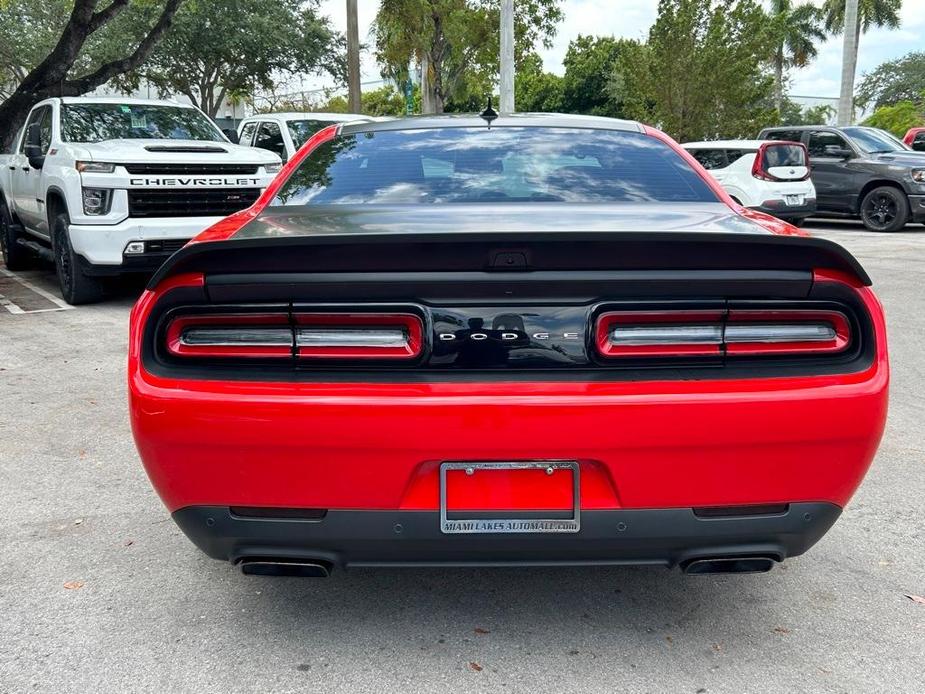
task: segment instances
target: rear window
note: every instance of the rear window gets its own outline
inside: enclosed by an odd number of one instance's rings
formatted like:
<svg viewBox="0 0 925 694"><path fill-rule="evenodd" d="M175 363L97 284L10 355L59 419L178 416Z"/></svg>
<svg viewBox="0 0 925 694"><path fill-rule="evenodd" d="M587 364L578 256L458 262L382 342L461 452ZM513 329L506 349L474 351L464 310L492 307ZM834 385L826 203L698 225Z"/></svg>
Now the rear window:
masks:
<svg viewBox="0 0 925 694"><path fill-rule="evenodd" d="M356 204L403 204L492 202L556 202L581 203L630 202L717 202L715 194L686 161L663 142L641 133L587 129L504 127L449 128L371 132L341 136L319 146L286 181L272 205Z"/></svg>
<svg viewBox="0 0 925 694"><path fill-rule="evenodd" d="M766 147L764 151L763 168L782 167L799 167L806 166L806 159L803 147L793 144L774 144Z"/></svg>

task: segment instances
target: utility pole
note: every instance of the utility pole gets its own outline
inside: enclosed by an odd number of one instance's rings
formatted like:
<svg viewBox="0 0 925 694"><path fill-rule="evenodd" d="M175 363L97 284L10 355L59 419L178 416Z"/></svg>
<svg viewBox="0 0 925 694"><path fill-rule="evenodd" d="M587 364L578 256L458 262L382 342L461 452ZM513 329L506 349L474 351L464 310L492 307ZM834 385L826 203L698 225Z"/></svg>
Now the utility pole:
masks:
<svg viewBox="0 0 925 694"><path fill-rule="evenodd" d="M512 113L515 109L514 78L514 0L501 0L500 31L500 112L505 113Z"/></svg>
<svg viewBox="0 0 925 694"><path fill-rule="evenodd" d="M360 68L358 29L357 0L346 0L347 18L347 61L348 83L348 110L353 113L361 113L361 105Z"/></svg>
<svg viewBox="0 0 925 694"><path fill-rule="evenodd" d="M853 118L853 95L858 46L857 44L858 0L846 0L845 7L845 17L841 85L837 119L837 126L849 126Z"/></svg>

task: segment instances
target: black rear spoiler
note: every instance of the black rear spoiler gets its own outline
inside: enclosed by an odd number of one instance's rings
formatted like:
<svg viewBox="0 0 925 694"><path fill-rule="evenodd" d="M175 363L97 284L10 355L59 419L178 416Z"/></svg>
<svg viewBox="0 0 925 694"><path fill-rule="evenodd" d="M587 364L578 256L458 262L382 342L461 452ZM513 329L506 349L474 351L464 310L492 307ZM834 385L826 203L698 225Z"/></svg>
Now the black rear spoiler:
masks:
<svg viewBox="0 0 925 694"><path fill-rule="evenodd" d="M524 273L539 272L666 271L785 271L807 273L821 269L843 272L869 287L871 280L857 260L842 246L821 238L745 233L678 232L516 232L366 233L245 238L187 245L168 259L149 281L148 288L153 289L166 277L198 271L207 275L301 275L314 273L489 272Z"/></svg>

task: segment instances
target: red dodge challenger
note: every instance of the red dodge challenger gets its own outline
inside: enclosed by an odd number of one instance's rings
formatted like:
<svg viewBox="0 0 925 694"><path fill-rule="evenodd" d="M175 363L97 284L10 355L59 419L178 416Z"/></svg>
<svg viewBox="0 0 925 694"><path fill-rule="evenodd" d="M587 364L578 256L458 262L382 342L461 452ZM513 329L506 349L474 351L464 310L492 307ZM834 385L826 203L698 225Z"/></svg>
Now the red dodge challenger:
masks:
<svg viewBox="0 0 925 694"><path fill-rule="evenodd" d="M128 375L134 436L148 475L178 525L209 556L230 561L250 574L316 576L349 566L642 564L678 567L689 573L762 571L811 547L833 525L872 462L885 423L889 374L883 313L866 272L844 248L734 204L701 167L664 134L631 121L556 115L499 116L490 111L478 116L421 118L333 125L309 140L255 205L218 223L172 257L153 278L132 312Z"/></svg>

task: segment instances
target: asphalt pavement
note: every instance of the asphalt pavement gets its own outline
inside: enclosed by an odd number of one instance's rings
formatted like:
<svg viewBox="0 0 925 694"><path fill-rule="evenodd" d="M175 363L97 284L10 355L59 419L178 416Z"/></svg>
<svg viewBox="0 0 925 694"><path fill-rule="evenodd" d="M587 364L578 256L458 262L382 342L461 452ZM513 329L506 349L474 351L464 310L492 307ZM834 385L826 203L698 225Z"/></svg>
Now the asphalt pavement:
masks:
<svg viewBox="0 0 925 694"><path fill-rule="evenodd" d="M864 263L886 308L894 367L888 429L871 472L837 524L815 548L765 574L727 577L690 576L655 568L352 570L325 580L247 577L203 555L177 530L145 477L130 435L124 374L128 313L141 285L127 284L105 303L65 310L49 269L12 274L0 269L0 357L0 692L531 692L867 692L925 693L925 607L906 595L925 596L925 227L915 225L898 234L874 234L851 222L810 224L810 230L845 245Z"/></svg>

